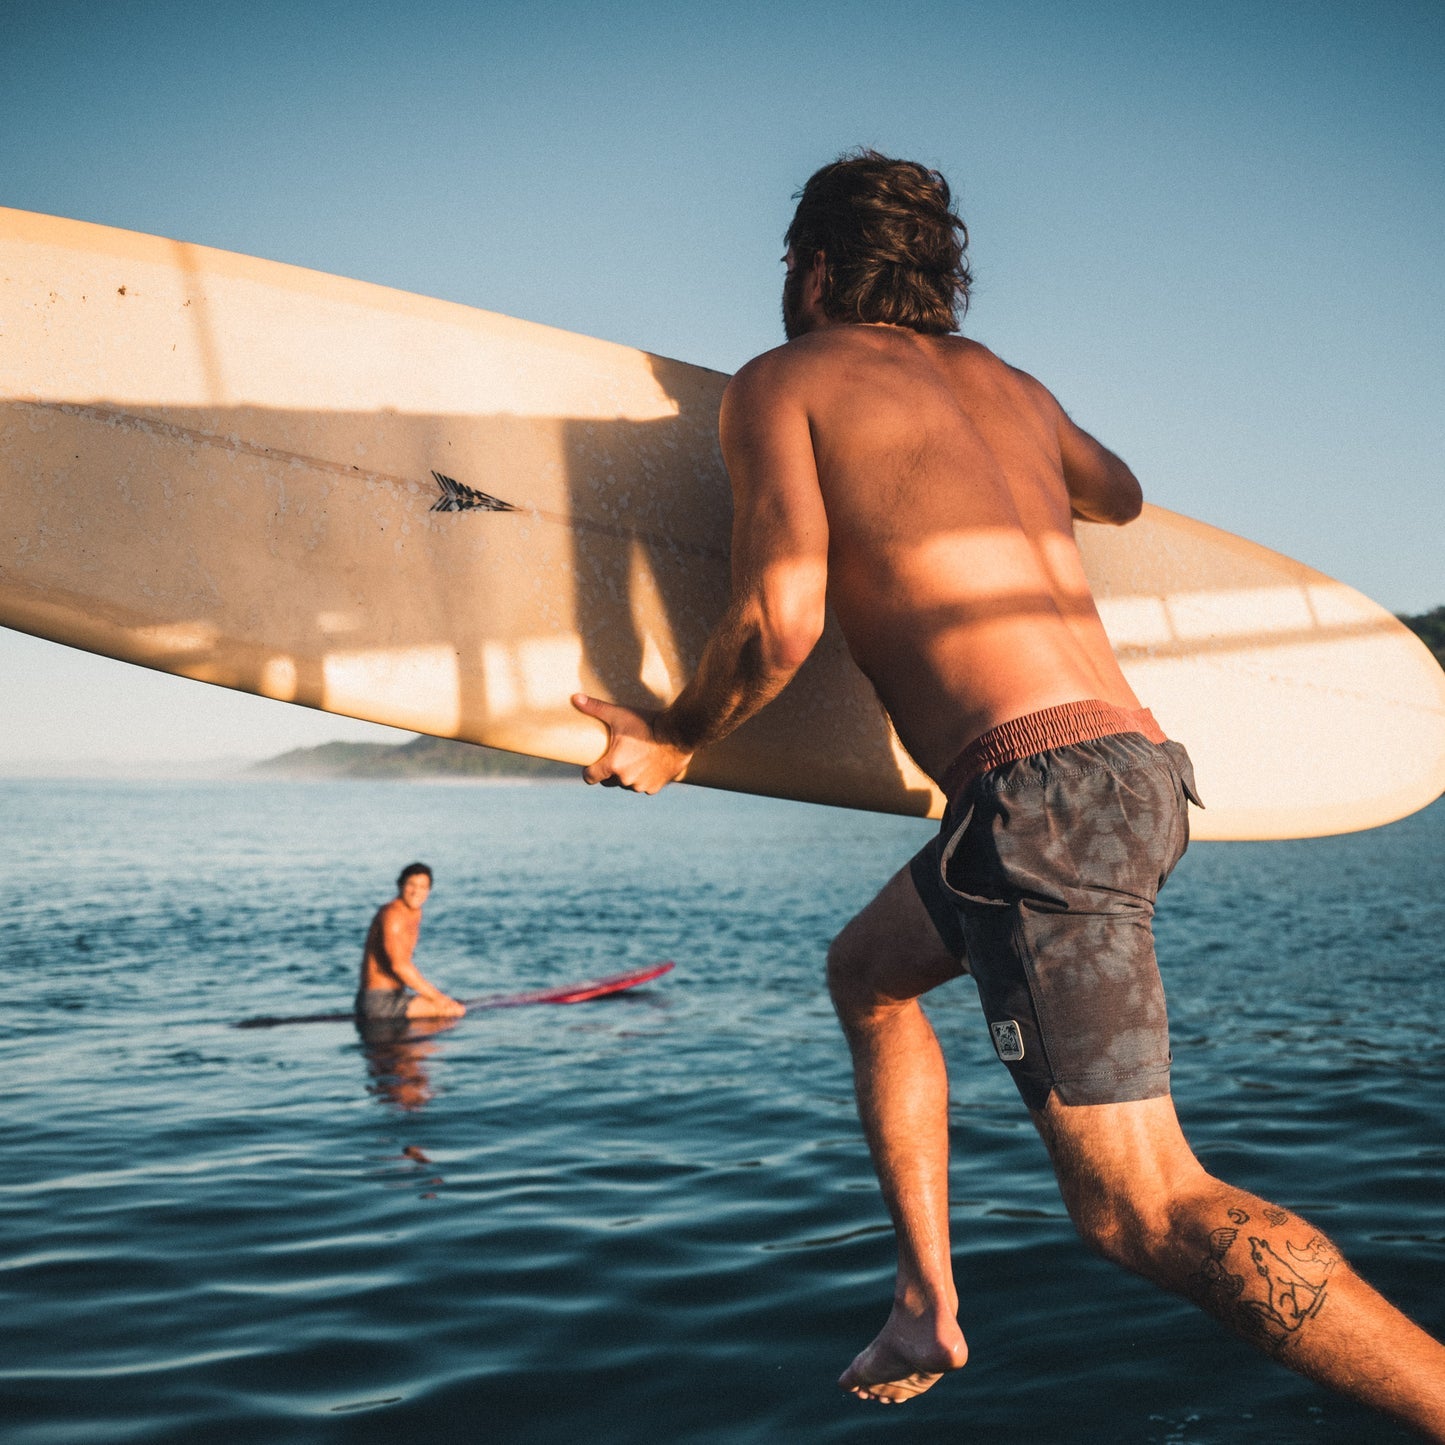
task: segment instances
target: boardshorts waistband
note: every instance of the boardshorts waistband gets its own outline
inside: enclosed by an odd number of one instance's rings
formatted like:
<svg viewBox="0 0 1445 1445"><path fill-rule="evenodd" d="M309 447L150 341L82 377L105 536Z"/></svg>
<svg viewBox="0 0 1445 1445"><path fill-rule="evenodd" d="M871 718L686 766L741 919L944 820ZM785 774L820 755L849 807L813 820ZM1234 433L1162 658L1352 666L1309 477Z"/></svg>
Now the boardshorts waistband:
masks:
<svg viewBox="0 0 1445 1445"><path fill-rule="evenodd" d="M1188 802L1198 803L1190 760L1182 746L1166 739L1150 715L1091 702L1050 709L1001 725L970 746L950 772L950 803L938 835L910 863L911 876L943 942L974 976L995 1050L1030 1109L1041 1109L1051 1093L1070 1105L1124 1102L1168 1094L1170 1058L1165 1000L1154 951L1152 921L1156 894L1188 846ZM1093 734L1011 757L1009 752L1073 728Z"/></svg>
<svg viewBox="0 0 1445 1445"><path fill-rule="evenodd" d="M941 778L941 789L950 802L977 777L994 768L1034 755L1111 735L1136 732L1158 745L1167 740L1149 708L1125 709L1095 698L1050 707L1012 719L989 729L965 747Z"/></svg>

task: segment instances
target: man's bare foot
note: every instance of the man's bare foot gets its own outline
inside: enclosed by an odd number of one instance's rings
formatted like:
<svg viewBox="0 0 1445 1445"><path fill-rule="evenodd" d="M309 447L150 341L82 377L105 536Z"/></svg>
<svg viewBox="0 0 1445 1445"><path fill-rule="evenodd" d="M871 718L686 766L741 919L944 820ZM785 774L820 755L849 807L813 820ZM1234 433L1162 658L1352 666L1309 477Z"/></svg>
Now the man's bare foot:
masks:
<svg viewBox="0 0 1445 1445"><path fill-rule="evenodd" d="M917 1315L896 1303L886 1324L876 1339L857 1356L838 1381L840 1387L863 1399L887 1404L900 1403L929 1389L947 1372L964 1366L969 1351L955 1319L928 1314Z"/></svg>

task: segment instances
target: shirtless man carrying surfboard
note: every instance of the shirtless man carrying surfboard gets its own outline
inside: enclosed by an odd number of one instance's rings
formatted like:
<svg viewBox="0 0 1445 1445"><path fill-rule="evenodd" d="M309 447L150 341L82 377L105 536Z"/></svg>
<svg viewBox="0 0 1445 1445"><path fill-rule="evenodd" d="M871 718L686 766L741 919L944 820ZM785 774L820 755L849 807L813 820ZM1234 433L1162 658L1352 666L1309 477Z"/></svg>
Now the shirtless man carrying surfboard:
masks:
<svg viewBox="0 0 1445 1445"><path fill-rule="evenodd" d="M1182 1135L1169 1094L1167 1023L1151 933L1154 896L1188 844L1187 799L1198 803L1187 753L1165 737L1121 673L1097 613L1073 539L1072 518L1125 525L1141 511L1141 490L1128 466L1073 423L1041 384L955 332L969 293L965 231L939 174L865 151L823 168L808 181L788 233L783 308L787 344L747 363L726 388L720 438L734 493L733 594L689 684L666 710L652 716L578 695L574 704L609 727L610 744L585 779L652 794L684 773L692 754L733 730L783 690L818 641L830 601L857 663L874 685L904 745L950 800L940 833L843 931L829 952L829 986L852 1053L860 1116L898 1239L894 1305L882 1330L839 1380L859 1398L900 1403L966 1362L949 1249L946 1069L920 996L963 970L975 976L991 1037L1048 1148L1066 1205L1083 1239L1108 1258L1195 1302L1242 1337L1299 1371L1445 1442L1445 1350L1363 1282L1313 1224L1206 1174Z"/></svg>

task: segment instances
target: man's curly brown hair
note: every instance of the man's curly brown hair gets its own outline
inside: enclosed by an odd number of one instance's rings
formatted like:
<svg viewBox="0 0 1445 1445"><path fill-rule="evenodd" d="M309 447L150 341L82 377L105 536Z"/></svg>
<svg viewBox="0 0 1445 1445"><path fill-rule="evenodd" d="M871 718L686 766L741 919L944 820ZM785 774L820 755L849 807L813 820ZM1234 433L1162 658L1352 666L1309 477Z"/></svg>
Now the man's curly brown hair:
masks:
<svg viewBox="0 0 1445 1445"><path fill-rule="evenodd" d="M818 170L795 196L799 203L785 238L793 253L795 267L808 267L819 250L825 255L823 310L830 319L843 322L890 323L933 335L954 332L967 309L972 279L967 260L968 230L953 208L950 188L941 173L912 162L889 158L869 148L847 154Z"/></svg>

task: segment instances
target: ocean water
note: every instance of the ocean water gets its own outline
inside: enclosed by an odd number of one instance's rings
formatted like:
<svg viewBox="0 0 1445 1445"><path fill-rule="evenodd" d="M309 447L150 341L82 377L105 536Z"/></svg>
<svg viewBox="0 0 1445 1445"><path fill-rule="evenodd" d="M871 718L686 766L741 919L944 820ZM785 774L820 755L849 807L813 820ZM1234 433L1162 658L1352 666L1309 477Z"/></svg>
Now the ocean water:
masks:
<svg viewBox="0 0 1445 1445"><path fill-rule="evenodd" d="M1194 1311L1089 1256L1073 1236L1039 1143L991 1050L967 979L939 989L930 1008L951 1062L955 1255L971 1365L905 1408L868 1407L836 1391L834 1378L883 1321L891 1285L891 1238L854 1117L847 1062L822 986L826 941L927 835L922 823L675 788L653 801L574 785L436 786L396 783L116 783L0 782L0 871L5 891L0 976L0 1304L0 1434L11 1445L123 1445L127 1442L854 1442L1378 1442L1403 1435L1253 1354ZM1157 930L1172 1012L1176 1094L1188 1135L1214 1171L1316 1219L1369 1278L1435 1333L1445 1332L1444 804L1367 835L1283 844L1195 845L1163 896ZM572 981L670 957L677 970L643 991L585 1005L490 1012L406 1044L366 1045L350 1023L236 1031L245 1016L346 1007L365 926L401 865L419 857L438 870L417 960L438 983L464 996Z"/></svg>

